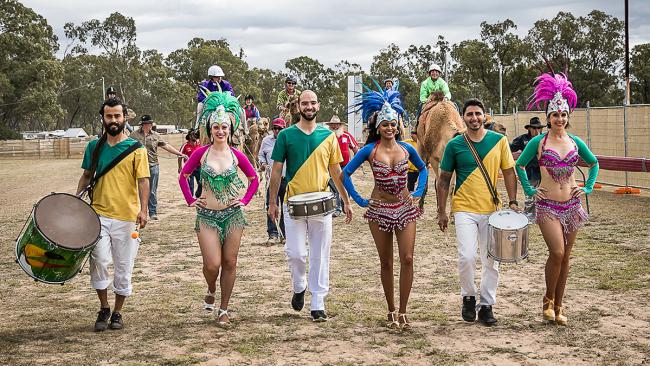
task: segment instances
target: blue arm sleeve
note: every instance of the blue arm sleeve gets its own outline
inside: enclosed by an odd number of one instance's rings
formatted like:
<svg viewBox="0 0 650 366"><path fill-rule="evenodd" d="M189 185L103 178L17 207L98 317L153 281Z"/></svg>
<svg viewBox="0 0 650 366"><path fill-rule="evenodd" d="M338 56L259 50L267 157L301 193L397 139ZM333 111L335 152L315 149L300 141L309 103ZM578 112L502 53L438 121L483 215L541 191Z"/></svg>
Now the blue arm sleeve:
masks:
<svg viewBox="0 0 650 366"><path fill-rule="evenodd" d="M530 140L519 157L516 162L515 168L522 187L524 192L527 196L533 196L537 191L529 182L525 168L528 163L536 156L538 150L539 144L544 135L542 134L537 136Z"/></svg>
<svg viewBox="0 0 650 366"><path fill-rule="evenodd" d="M343 182L344 186L348 193L359 206L363 207L367 207L370 200L362 198L356 190L352 181L351 176L361 164L368 159L376 143L372 143L366 145L361 149L355 155L351 161L347 164L343 170Z"/></svg>
<svg viewBox="0 0 650 366"><path fill-rule="evenodd" d="M587 180L584 185L583 191L587 194L591 193L593 190L599 170L599 165L597 159L584 142L578 136L571 135L577 146L579 156L590 166L588 172L588 176Z"/></svg>
<svg viewBox="0 0 650 366"><path fill-rule="evenodd" d="M400 142L401 145L404 146L409 154L409 159L412 164L419 170L418 181L418 185L416 189L411 195L415 197L420 197L423 195L428 179L428 170L425 164L417 152L415 148L411 145L406 143Z"/></svg>

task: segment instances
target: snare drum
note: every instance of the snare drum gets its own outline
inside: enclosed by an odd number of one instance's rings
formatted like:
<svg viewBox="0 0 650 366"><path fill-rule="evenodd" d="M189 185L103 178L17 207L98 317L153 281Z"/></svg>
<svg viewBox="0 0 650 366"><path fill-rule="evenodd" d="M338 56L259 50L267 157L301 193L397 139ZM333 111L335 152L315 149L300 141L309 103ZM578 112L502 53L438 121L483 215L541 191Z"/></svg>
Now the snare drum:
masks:
<svg viewBox="0 0 650 366"><path fill-rule="evenodd" d="M499 262L512 263L516 263L528 257L528 230L529 220L525 215L511 210L500 210L490 215L488 221L488 255Z"/></svg>
<svg viewBox="0 0 650 366"><path fill-rule="evenodd" d="M331 192L312 192L293 196L288 199L288 211L291 218L295 219L329 215L335 211L337 202L335 195Z"/></svg>
<svg viewBox="0 0 650 366"><path fill-rule="evenodd" d="M93 249L100 238L101 228L99 217L91 207L84 201L72 195L60 193L54 193L43 198L34 206L33 210L16 242L15 253L17 262L24 271L35 280L51 284L62 284L71 279L80 272L89 254Z"/></svg>

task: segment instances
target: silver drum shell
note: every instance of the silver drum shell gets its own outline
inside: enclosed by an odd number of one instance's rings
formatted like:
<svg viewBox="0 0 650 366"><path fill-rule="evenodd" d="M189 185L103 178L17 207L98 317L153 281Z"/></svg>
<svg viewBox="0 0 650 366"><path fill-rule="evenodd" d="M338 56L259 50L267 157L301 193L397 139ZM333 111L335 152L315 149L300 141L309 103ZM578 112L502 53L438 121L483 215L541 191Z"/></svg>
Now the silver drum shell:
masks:
<svg viewBox="0 0 650 366"><path fill-rule="evenodd" d="M518 229L500 229L488 224L488 255L498 262L511 263L518 263L528 257L528 239L529 235L528 226Z"/></svg>

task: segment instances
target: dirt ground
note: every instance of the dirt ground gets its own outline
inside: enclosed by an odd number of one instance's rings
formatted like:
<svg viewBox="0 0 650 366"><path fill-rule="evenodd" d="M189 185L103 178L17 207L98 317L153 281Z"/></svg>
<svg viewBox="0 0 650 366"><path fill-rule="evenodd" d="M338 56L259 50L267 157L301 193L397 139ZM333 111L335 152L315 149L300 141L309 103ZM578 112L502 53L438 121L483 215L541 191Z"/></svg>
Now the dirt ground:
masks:
<svg viewBox="0 0 650 366"><path fill-rule="evenodd" d="M152 222L141 232L142 242L133 274L134 292L123 309L125 328L119 331L92 332L99 301L89 286L88 268L64 287L33 282L14 261L14 242L34 203L50 192L74 192L81 171L78 160L3 161L0 165L0 242L0 313L4 325L0 329L0 364L30 365L46 363L72 365L154 364L159 365L205 364L210 365L343 365L452 364L539 365L650 364L650 314L645 303L650 295L650 195L622 196L599 190L590 196L591 221L580 233L571 260L573 265L564 301L570 324L565 328L541 322L541 309L544 286L543 267L548 253L536 226L531 226L530 258L521 264L502 264L497 304L494 309L499 325L490 328L461 321L454 230L446 237L434 225L434 198L428 197L425 217L418 222L415 258L415 279L408 311L414 327L409 334L385 329L383 321L387 312L379 277L379 261L361 208L355 207L355 217L350 226L335 218L331 263L330 292L326 304L331 319L326 323L312 324L307 307L300 314L290 308L291 286L282 245L266 246L265 216L262 197L256 197L245 210L251 224L245 231L239 256L238 276L230 306L235 317L232 329L219 329L213 317L202 314L202 300L205 289L197 240L193 230L194 212L184 204L176 179L176 160L162 159L159 193L159 221ZM358 175L356 181L367 195L372 180L367 167L365 179Z"/></svg>

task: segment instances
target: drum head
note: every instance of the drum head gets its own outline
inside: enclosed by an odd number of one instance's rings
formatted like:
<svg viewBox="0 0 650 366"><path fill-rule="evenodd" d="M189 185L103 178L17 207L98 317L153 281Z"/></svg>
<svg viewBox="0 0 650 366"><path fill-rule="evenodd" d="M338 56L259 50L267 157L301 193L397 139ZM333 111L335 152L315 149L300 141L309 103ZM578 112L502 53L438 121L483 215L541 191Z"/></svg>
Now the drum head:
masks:
<svg viewBox="0 0 650 366"><path fill-rule="evenodd" d="M288 202L301 202L312 201L323 200L333 196L333 192L309 192L311 193L306 193L293 196L288 199Z"/></svg>
<svg viewBox="0 0 650 366"><path fill-rule="evenodd" d="M54 244L69 249L80 249L95 243L98 239L101 231L101 227L98 215L95 212L86 202L72 195L59 193L55 193L45 197L38 202L34 211L34 217L36 226L45 237Z"/></svg>
<svg viewBox="0 0 650 366"><path fill-rule="evenodd" d="M529 223L528 218L524 215L520 213L516 212L512 210L500 210L490 215L488 221L489 225L502 230L517 230L526 227Z"/></svg>

